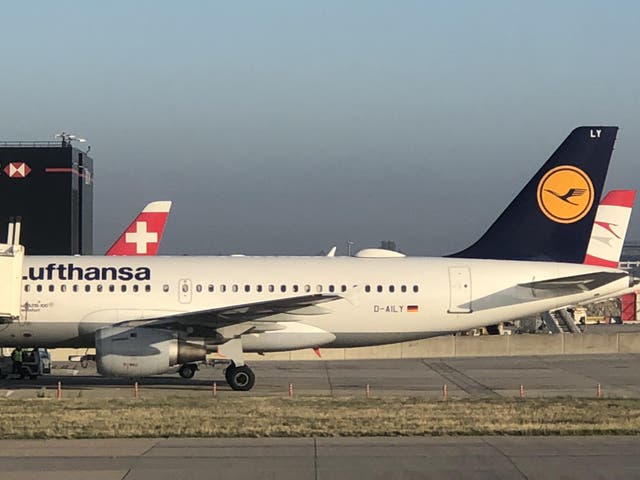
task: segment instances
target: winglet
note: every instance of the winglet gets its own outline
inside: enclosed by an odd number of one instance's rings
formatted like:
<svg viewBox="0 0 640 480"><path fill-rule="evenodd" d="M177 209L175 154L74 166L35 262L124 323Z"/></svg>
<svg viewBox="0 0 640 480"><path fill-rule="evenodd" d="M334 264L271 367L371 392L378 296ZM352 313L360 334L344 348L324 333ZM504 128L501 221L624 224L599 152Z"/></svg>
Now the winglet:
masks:
<svg viewBox="0 0 640 480"><path fill-rule="evenodd" d="M163 235L167 219L172 205L172 201L156 201L148 204L132 222L122 234L109 249L106 254L108 256L153 256L157 254L158 248Z"/></svg>
<svg viewBox="0 0 640 480"><path fill-rule="evenodd" d="M598 207L586 255L583 264L618 268L623 246L626 236L636 194L636 190L615 190L608 193L603 199Z"/></svg>

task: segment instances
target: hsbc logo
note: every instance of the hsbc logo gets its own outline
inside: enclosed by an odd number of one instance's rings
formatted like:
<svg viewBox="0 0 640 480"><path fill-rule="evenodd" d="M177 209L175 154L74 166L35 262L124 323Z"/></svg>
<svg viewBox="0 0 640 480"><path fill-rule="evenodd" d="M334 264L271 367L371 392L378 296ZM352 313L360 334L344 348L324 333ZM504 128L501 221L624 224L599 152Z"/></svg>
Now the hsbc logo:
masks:
<svg viewBox="0 0 640 480"><path fill-rule="evenodd" d="M26 163L22 162L9 162L3 170L5 174L11 178L24 178L28 176L31 171L31 169Z"/></svg>

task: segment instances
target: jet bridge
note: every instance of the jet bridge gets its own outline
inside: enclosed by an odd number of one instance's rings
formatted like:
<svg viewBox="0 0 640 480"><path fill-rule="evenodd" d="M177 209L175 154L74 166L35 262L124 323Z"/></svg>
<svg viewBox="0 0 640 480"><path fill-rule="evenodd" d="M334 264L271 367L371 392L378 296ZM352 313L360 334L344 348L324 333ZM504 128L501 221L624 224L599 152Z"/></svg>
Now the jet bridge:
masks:
<svg viewBox="0 0 640 480"><path fill-rule="evenodd" d="M19 319L21 308L22 270L24 258L24 247L19 243L20 239L20 235L21 223L19 219L16 221L10 221L8 227L7 243L0 243L0 323L8 323Z"/></svg>

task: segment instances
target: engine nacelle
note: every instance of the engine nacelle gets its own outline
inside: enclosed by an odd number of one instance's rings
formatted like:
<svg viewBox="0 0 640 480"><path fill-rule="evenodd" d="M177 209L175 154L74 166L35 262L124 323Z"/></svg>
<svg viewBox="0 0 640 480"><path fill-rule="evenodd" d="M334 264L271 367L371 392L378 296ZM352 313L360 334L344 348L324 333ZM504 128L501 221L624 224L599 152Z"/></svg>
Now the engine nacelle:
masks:
<svg viewBox="0 0 640 480"><path fill-rule="evenodd" d="M108 327L96 332L95 337L97 370L101 375L113 377L139 377L164 373L173 366L191 362L203 361L207 352L202 339L186 341L178 338L174 333L166 330L140 327Z"/></svg>

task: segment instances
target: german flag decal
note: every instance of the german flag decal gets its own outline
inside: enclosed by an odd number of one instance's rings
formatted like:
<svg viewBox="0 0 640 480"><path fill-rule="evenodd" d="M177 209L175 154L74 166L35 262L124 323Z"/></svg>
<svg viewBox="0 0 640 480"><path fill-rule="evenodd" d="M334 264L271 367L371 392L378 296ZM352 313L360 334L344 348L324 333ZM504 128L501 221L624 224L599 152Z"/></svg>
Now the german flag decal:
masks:
<svg viewBox="0 0 640 480"><path fill-rule="evenodd" d="M419 307L416 305L408 305L407 308L407 312L414 313L418 312L419 311Z"/></svg>

